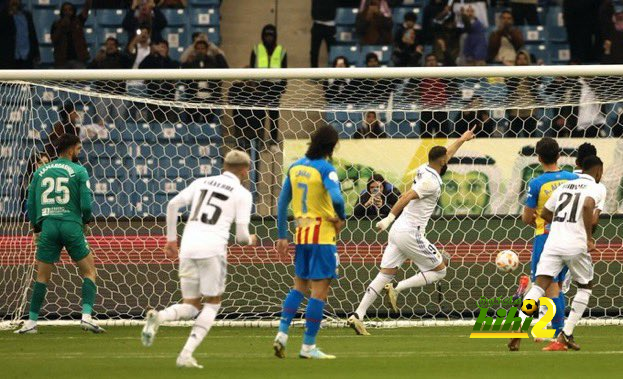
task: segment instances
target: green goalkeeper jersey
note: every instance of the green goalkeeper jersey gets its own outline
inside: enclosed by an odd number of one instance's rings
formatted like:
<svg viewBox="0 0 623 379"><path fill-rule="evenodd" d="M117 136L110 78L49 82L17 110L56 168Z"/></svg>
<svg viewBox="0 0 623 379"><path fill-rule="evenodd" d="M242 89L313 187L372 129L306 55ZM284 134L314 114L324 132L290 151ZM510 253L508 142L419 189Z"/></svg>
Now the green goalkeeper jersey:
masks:
<svg viewBox="0 0 623 379"><path fill-rule="evenodd" d="M65 158L59 158L39 168L34 174L28 190L28 215L35 232L39 232L44 219L53 219L61 221L73 221L83 225L91 221L92 217L92 211L91 207L92 195L90 188L88 173L84 167Z"/></svg>

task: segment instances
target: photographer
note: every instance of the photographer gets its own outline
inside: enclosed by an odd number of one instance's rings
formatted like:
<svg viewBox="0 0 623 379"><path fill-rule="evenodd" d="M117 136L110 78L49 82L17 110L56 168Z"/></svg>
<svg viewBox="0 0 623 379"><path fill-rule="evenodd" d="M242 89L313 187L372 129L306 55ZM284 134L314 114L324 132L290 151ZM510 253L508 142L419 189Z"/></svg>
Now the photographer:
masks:
<svg viewBox="0 0 623 379"><path fill-rule="evenodd" d="M361 193L358 203L354 209L354 217L358 219L366 218L371 219L384 218L389 214L393 206L398 200L401 194L395 187L386 181L382 175L374 173L367 183L367 189Z"/></svg>
<svg viewBox="0 0 623 379"><path fill-rule="evenodd" d="M514 65L517 53L524 45L524 39L521 30L513 25L513 14L509 11L503 11L500 15L498 22L498 28L489 36L488 53L489 62L497 62L506 65Z"/></svg>

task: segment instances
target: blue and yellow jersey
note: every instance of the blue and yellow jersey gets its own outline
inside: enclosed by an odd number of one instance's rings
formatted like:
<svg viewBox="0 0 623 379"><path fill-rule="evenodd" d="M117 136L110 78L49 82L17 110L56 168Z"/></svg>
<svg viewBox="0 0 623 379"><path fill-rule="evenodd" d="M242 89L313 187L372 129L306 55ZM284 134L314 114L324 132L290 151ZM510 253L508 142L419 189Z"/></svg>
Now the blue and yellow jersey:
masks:
<svg viewBox="0 0 623 379"><path fill-rule="evenodd" d="M278 220L279 238L286 238L287 232L287 207L291 201L293 214L297 226L294 240L295 244L336 244L336 233L333 223L326 220L337 216L345 220L344 209L344 201L341 195L338 176L333 166L327 160L302 158L291 165L287 172L282 191L280 195L278 207Z"/></svg>
<svg viewBox="0 0 623 379"><path fill-rule="evenodd" d="M576 179L579 177L575 174L567 171L560 170L553 172L546 172L535 178L531 179L528 185L528 192L525 204L527 207L536 209L536 223L535 236L549 233L549 227L540 216L540 214L545 204L556 188L567 181Z"/></svg>

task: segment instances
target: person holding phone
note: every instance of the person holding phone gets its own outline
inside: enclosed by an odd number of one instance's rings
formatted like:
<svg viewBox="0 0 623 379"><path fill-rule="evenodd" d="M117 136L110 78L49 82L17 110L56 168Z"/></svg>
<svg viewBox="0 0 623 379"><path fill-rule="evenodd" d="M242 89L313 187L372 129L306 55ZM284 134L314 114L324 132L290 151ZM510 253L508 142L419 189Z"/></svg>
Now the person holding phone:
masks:
<svg viewBox="0 0 623 379"><path fill-rule="evenodd" d="M354 209L354 216L359 219L363 218L374 219L386 217L390 212L392 207L398 200L401 194L399 190L385 180L383 176L379 174L373 174L369 180L366 189L360 195L358 203Z"/></svg>

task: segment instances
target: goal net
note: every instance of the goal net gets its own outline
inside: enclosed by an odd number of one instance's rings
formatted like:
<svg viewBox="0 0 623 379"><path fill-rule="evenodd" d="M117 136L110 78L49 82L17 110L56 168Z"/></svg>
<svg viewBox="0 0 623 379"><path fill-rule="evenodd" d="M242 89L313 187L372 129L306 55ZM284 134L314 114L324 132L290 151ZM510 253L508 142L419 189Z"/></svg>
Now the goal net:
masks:
<svg viewBox="0 0 623 379"><path fill-rule="evenodd" d="M219 318L253 324L260 320L276 320L293 276L292 256L278 256L273 247L276 237L276 205L285 169L305 152L310 133L325 122L335 127L342 138L333 161L339 175L349 218L337 245L340 253L340 279L335 282L326 313L337 320L352 312L377 270L388 234L374 231L375 219L391 205L391 193L409 188L415 168L426 161L427 150L436 144L446 145L468 128L478 124L477 139L465 145L449 163L439 205L426 233L429 239L451 256L449 272L442 282L404 293L399 313L394 315L379 299L368 312L369 319L417 322L425 320L470 320L478 314L480 298L504 298L514 294L520 274L528 274L533 227L522 224L520 214L529 179L541 173L534 144L544 135L556 137L562 148L561 168L572 171L579 143L592 142L606 165L603 181L609 192L597 233L598 252L594 255L596 282L589 308L589 318L621 321L623 305L622 226L623 198L623 68L616 66L563 67L521 67L373 69L199 70L5 71L0 76L0 320L6 325L26 317L34 269L34 248L25 209L26 188L33 171L45 156L54 157L53 141L60 132L79 133L84 145L80 162L90 172L95 220L88 238L98 269L98 294L94 311L98 320L139 320L148 308L161 308L180 300L176 263L163 254L166 202L195 178L220 173L223 155L232 148L246 149L254 162L248 185L254 196L252 230L261 240L259 247L230 246L226 295ZM64 253L55 270L40 317L46 320L70 320L79 318L81 281L76 267ZM494 263L496 253L507 248L520 254L521 267L508 275L497 270ZM374 173L384 176L383 195L369 205L360 202ZM407 263L396 279L415 274L416 267Z"/></svg>

